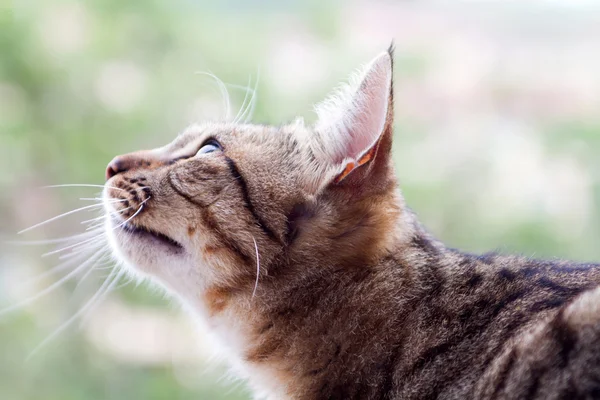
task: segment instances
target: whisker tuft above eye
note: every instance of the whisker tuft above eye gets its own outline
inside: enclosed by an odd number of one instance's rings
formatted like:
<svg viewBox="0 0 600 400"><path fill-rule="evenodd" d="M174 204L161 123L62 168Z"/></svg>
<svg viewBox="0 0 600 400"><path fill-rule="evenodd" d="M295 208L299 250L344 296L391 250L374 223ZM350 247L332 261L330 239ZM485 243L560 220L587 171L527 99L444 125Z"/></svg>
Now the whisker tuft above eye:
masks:
<svg viewBox="0 0 600 400"><path fill-rule="evenodd" d="M257 74L257 78L253 88L250 87L252 81L252 77L250 75L247 86L231 85L232 87L236 87L240 89L245 90L246 94L245 95L241 106L232 123L236 124L241 122L246 123L251 118L255 108L256 102L256 96L259 79L260 74L258 69Z"/></svg>
<svg viewBox="0 0 600 400"><path fill-rule="evenodd" d="M225 120L228 121L231 116L231 105L229 93L227 89L228 84L224 83L223 81L210 71L198 71L195 73L207 76L213 79L216 83L220 91L223 98L225 109Z"/></svg>

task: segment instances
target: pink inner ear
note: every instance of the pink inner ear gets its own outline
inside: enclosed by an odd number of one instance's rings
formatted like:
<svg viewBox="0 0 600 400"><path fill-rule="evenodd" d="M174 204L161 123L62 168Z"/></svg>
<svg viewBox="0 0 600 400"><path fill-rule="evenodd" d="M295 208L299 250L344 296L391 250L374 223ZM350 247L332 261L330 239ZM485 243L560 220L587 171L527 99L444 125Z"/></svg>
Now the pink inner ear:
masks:
<svg viewBox="0 0 600 400"><path fill-rule="evenodd" d="M338 164L348 160L356 160L368 150L373 147L383 132L387 116L391 82L391 59L389 53L382 53L367 66L355 84L348 86L318 107L319 120L317 126L322 136L324 151L333 163Z"/></svg>
<svg viewBox="0 0 600 400"><path fill-rule="evenodd" d="M375 145L371 147L369 151L362 156L356 163L352 162L349 162L341 173L335 178L334 182L337 183L341 182L344 178L350 174L354 169L363 165L367 163L372 160L375 154L377 147L376 143Z"/></svg>
<svg viewBox="0 0 600 400"><path fill-rule="evenodd" d="M372 77L369 75L362 84L356 95L358 98L353 101L355 108L349 116L349 120L347 124L348 134L345 139L346 143L343 154L339 154L336 162L340 162L347 158L356 159L375 145L381 134L384 128L387 115L389 88L389 83L386 76L378 76Z"/></svg>

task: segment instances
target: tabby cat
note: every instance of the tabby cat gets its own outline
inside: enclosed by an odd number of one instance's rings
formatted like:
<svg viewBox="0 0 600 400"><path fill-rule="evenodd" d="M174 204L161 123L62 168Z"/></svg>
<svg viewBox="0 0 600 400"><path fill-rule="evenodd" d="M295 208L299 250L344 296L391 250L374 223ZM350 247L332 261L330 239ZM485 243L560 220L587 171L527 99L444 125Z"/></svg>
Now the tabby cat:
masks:
<svg viewBox="0 0 600 400"><path fill-rule="evenodd" d="M191 126L165 147L118 156L106 168L105 207L111 216L105 225L115 255L131 273L152 278L178 299L213 333L235 372L248 381L256 399L600 399L600 266L493 254L471 255L447 247L428 234L404 202L394 174L391 157L393 127L392 50L380 54L347 84L317 108L318 123L308 127L300 120L285 126L209 123Z"/></svg>

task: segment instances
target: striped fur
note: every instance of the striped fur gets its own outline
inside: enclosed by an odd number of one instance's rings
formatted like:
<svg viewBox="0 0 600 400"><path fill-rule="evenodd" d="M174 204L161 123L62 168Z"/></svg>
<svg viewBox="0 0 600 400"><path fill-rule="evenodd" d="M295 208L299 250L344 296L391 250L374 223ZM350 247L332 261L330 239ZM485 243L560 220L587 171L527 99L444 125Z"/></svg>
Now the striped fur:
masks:
<svg viewBox="0 0 600 400"><path fill-rule="evenodd" d="M357 98L329 100L328 117L312 128L298 122L283 127L225 124L205 124L191 127L170 144L159 149L120 156L109 165L106 198L124 198L133 209L145 200L145 208L129 224L127 230L109 231L116 256L135 273L148 276L182 300L216 337L235 371L248 381L258 399L555 399L600 398L600 266L493 254L475 255L448 248L428 234L404 202L393 172L391 158L393 109L391 50L371 63L354 86L339 93ZM207 153L197 151L210 141L217 141L222 149ZM141 183L148 187L141 197L131 190ZM106 207L126 207L121 203L111 203Z"/></svg>

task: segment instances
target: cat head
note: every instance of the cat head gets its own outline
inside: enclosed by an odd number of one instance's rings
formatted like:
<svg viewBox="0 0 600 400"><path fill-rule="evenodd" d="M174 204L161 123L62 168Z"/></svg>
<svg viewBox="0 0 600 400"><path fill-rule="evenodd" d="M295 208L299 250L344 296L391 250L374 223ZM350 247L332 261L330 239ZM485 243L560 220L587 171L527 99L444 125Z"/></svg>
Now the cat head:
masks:
<svg viewBox="0 0 600 400"><path fill-rule="evenodd" d="M109 163L106 173L105 203L109 216L106 227L114 253L130 270L152 277L179 295L196 298L203 291L216 288L252 295L256 289L256 279L274 280L287 274L316 272L325 266L356 267L363 268L386 251L392 240L397 219L402 212L391 161L393 105L392 74L392 50L379 55L346 85L317 107L318 122L310 127L298 122L280 127L229 123L205 123L189 127L169 144L160 148L118 156Z"/></svg>

